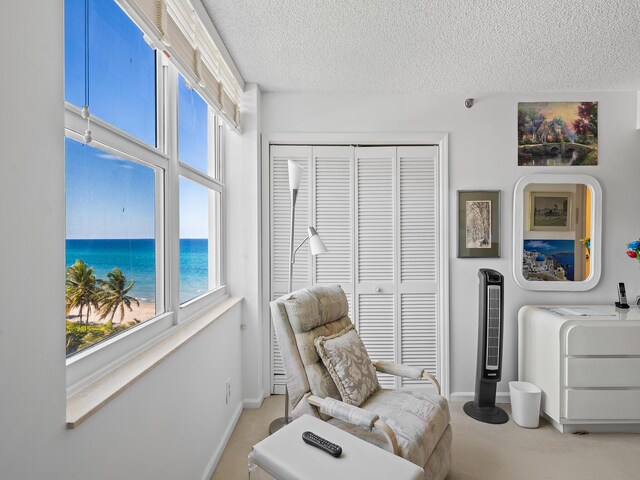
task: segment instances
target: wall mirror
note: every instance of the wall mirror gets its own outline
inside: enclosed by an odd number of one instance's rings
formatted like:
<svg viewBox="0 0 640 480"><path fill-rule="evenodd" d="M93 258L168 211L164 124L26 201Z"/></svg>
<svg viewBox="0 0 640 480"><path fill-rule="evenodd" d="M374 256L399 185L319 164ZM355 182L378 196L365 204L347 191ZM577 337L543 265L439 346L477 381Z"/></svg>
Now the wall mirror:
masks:
<svg viewBox="0 0 640 480"><path fill-rule="evenodd" d="M594 177L578 174L531 174L523 177L517 182L514 193L514 208L513 271L516 282L524 289L547 291L582 291L594 288L601 276L601 233L602 191L599 183Z"/></svg>

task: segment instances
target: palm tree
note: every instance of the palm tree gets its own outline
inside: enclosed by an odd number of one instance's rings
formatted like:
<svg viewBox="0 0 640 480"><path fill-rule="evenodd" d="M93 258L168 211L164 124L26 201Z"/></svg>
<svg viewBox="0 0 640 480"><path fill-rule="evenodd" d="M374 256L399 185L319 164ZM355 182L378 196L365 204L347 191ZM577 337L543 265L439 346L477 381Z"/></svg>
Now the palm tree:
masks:
<svg viewBox="0 0 640 480"><path fill-rule="evenodd" d="M131 304L134 303L139 307L139 301L134 297L127 294L136 283L132 279L125 288L127 282L125 276L120 269L116 267L111 272L107 273L107 280L99 280L100 287L97 294L97 298L100 304L99 311L102 320L111 315L106 327L111 329L113 325L113 319L118 309L120 313L120 323L123 319L125 314L125 306L131 311L133 310Z"/></svg>
<svg viewBox="0 0 640 480"><path fill-rule="evenodd" d="M91 307L93 306L97 308L96 294L96 279L93 267L88 267L83 260L78 259L75 263L66 269L66 309L67 313L74 308L79 308L80 323L82 323L83 317L83 308L87 306L85 327L88 327L88 323Z"/></svg>

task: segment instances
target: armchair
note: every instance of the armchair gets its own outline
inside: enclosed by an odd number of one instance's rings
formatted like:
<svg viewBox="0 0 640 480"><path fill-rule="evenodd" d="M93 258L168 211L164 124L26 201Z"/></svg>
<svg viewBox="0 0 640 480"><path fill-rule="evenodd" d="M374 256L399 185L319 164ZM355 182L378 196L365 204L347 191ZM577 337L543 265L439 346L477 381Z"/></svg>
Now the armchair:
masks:
<svg viewBox="0 0 640 480"><path fill-rule="evenodd" d="M289 405L294 419L306 413L322 419L369 442L404 458L423 468L427 478L437 480L445 479L451 465L451 451L452 435L448 403L440 394L440 386L436 378L421 368L381 361L372 363L378 372L416 379L429 379L434 385L438 394L407 390L378 389L358 407L343 402L337 387L315 348L314 340L322 336L327 337L342 331L351 325L346 296L339 285L325 287L313 287L296 291L271 302L271 309L275 330L283 361L289 395Z"/></svg>

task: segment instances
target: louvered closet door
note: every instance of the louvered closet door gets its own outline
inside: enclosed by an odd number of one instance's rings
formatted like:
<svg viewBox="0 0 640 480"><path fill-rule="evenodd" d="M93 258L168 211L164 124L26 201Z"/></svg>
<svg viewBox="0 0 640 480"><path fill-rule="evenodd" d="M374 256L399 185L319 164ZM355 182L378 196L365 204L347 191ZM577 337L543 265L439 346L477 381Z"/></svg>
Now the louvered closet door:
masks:
<svg viewBox="0 0 640 480"><path fill-rule="evenodd" d="M356 271L357 324L360 334L372 359L393 361L426 368L431 372L438 374L437 331L436 327L437 311L436 257L438 232L437 227L437 147L362 147L355 150L356 185ZM385 375L379 375L380 383L386 387L431 388L425 381L405 380Z"/></svg>
<svg viewBox="0 0 640 480"><path fill-rule="evenodd" d="M270 152L271 184L271 296L271 301L288 292L288 272L291 204L288 173L288 159L294 160L304 170L296 204L294 248L306 237L310 219L309 204L310 179L309 174L313 149L309 146L272 146ZM311 261L307 242L297 253L293 273L293 290L311 285ZM285 379L282 361L275 334L271 325L271 335L272 349L271 353L272 385L272 393L284 393Z"/></svg>
<svg viewBox="0 0 640 480"><path fill-rule="evenodd" d="M395 318L394 251L394 212L395 208L394 193L396 154L396 147L357 147L355 151L355 223L356 283L355 287L356 305L356 324L361 338L366 347L370 357L374 360L396 361L395 348L396 337ZM394 387L394 378L389 375L378 375L382 387Z"/></svg>
<svg viewBox="0 0 640 480"><path fill-rule="evenodd" d="M437 261L436 254L438 250L437 193L437 147L398 147L396 171L397 177L397 205L396 240L398 261L396 265L397 279L397 303L399 307L397 360L402 363L426 368L433 373L439 374L437 343ZM402 379L401 384L413 388L417 386L424 387L430 385L423 381Z"/></svg>
<svg viewBox="0 0 640 480"><path fill-rule="evenodd" d="M303 178L296 209L296 246L305 238L307 225L315 226L330 252L313 258L305 245L298 253L294 270L294 290L313 284L340 284L348 296L351 316L372 359L385 360L422 367L440 376L437 327L438 309L437 259L438 245L438 194L437 147L272 146L271 151L271 298L275 299L287 292L290 206L287 161L290 157L303 167ZM284 393L284 373L275 335L272 330L272 364L274 393ZM427 382L415 380L403 380L387 375L379 375L383 387L432 388Z"/></svg>
<svg viewBox="0 0 640 480"><path fill-rule="evenodd" d="M312 181L313 201L312 209L313 215L313 223L328 249L328 253L313 257L313 272L314 284L324 285L337 283L341 285L347 296L351 319L355 318L352 299L353 285L353 198L353 156L354 148L349 146L313 146L313 177Z"/></svg>

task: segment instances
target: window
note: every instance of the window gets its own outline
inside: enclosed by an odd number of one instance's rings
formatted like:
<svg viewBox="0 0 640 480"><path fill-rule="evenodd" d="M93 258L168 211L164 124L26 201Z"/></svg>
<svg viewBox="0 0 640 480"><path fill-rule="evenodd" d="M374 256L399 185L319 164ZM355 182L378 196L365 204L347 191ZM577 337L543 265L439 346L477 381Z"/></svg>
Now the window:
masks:
<svg viewBox="0 0 640 480"><path fill-rule="evenodd" d="M156 283L158 279L156 259L156 175L163 175L160 170L124 159L71 139L66 138L66 202L67 206L66 275L67 336L66 349L68 355L87 348L128 328L151 318L162 311L156 305Z"/></svg>
<svg viewBox="0 0 640 480"><path fill-rule="evenodd" d="M182 75L179 75L178 118L178 157L180 161L206 174L211 171L210 164L214 156L210 155L209 139L213 137L209 135L209 112L207 104L187 83Z"/></svg>
<svg viewBox="0 0 640 480"><path fill-rule="evenodd" d="M180 197L180 304L184 303L198 297L219 286L217 258L218 237L217 233L219 200L219 193L181 176L179 185Z"/></svg>
<svg viewBox="0 0 640 480"><path fill-rule="evenodd" d="M188 320L197 311L225 295L222 267L223 140L227 119L207 91L185 79L192 72L161 49L153 49L154 41L138 27L145 24L124 7L138 0L65 0L66 197L67 238L66 243L66 339L69 389L83 381L82 376L116 362L168 329ZM81 110L87 105L89 118Z"/></svg>
<svg viewBox="0 0 640 480"><path fill-rule="evenodd" d="M140 30L113 0L65 0L65 100L80 108L89 104L91 114L130 134L149 145L156 146L156 55L153 49L146 43Z"/></svg>
<svg viewBox="0 0 640 480"><path fill-rule="evenodd" d="M218 119L200 95L189 86L184 78L180 75L178 81L178 155L181 176L179 183L180 223L180 303L182 304L200 296L219 286L219 265L216 261L219 242L218 229L220 213L220 198L221 184L212 177L219 176L219 158Z"/></svg>

